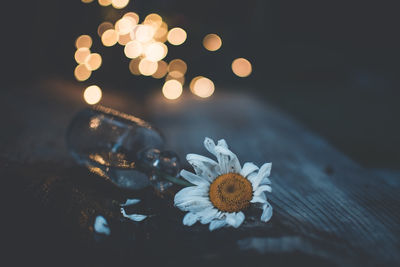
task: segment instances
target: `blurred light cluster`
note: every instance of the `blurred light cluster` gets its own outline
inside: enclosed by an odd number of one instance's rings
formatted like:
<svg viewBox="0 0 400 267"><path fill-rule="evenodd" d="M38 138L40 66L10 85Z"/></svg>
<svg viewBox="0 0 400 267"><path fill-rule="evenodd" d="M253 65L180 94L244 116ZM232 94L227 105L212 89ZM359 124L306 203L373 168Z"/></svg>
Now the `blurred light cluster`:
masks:
<svg viewBox="0 0 400 267"><path fill-rule="evenodd" d="M187 34L185 30L179 27L169 29L167 24L160 15L154 13L147 15L140 24L138 13L132 12L126 12L114 23L106 21L101 23L97 28L97 32L103 45L107 47L113 46L117 44L123 46L124 55L130 60L129 65L130 72L134 75L140 75L152 77L156 79L166 78L162 87L162 92L165 98L173 100L179 98L182 94L185 81L185 75L187 71L187 65L185 61L181 59L173 59L168 62L165 59L168 53L167 41L170 45L177 46L181 45L187 40ZM78 81L85 81L91 76L91 72L101 67L102 59L98 53L91 53L90 48L92 44L92 38L87 35L82 35L76 39L76 51L74 57L78 65L75 69L74 75ZM214 93L215 89L213 81L208 78L201 76L197 76L191 80L189 87L191 92L195 95L202 98L208 98ZM231 67L234 74L240 77L246 77L250 75L252 71L251 63L247 60L243 58L237 58L232 63ZM206 50L214 52L220 49L222 45L222 41L221 37L214 33L209 33L203 39L203 45ZM93 85L86 88L84 95L85 101L89 104L93 104L97 103L101 100L102 94L101 90L97 85ZM129 4L129 0L98 0L99 5L104 6L111 6L117 9L125 8ZM80 0L84 3L90 3L94 0Z"/></svg>
<svg viewBox="0 0 400 267"><path fill-rule="evenodd" d="M77 38L75 43L76 49L74 56L75 61L78 63L74 71L75 78L79 81L84 81L88 79L91 75L92 71L97 70L101 65L102 61L102 57L97 53L91 53L90 49L92 45L92 38L88 35L82 35Z"/></svg>

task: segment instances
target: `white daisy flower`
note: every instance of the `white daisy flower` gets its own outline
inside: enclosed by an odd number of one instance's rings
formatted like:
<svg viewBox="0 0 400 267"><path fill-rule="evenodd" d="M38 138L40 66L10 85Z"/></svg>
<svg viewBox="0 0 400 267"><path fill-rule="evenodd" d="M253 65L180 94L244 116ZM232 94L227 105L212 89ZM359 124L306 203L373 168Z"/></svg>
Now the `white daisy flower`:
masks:
<svg viewBox="0 0 400 267"><path fill-rule="evenodd" d="M231 226L237 228L242 224L245 218L243 211L251 205L256 205L263 209L261 217L261 221L267 222L272 216L272 206L268 203L265 192L272 192L269 179L272 163L266 163L259 168L252 163L245 163L242 168L236 155L228 149L228 146L225 140L218 140L217 146L211 138L205 138L204 145L209 152L216 156L218 162L206 157L195 154L188 154L186 158L189 163L194 167L195 174L182 169L180 175L194 185L183 189L176 194L174 200L175 206L184 211L188 211L183 220L184 225L190 226L199 221L203 224L209 224L210 231L226 226Z"/></svg>

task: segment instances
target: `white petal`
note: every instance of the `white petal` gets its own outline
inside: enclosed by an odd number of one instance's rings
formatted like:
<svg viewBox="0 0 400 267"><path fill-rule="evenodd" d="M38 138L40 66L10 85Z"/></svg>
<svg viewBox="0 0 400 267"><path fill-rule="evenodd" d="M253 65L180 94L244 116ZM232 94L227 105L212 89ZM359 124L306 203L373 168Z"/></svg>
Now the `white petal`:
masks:
<svg viewBox="0 0 400 267"><path fill-rule="evenodd" d="M273 212L272 206L271 206L268 202L263 205L263 212L261 216L261 221L265 222L269 221L272 216Z"/></svg>
<svg viewBox="0 0 400 267"><path fill-rule="evenodd" d="M136 204L140 202L142 200L138 199L127 199L125 203L120 205L122 207L124 207Z"/></svg>
<svg viewBox="0 0 400 267"><path fill-rule="evenodd" d="M185 179L191 183L195 185L201 185L208 184L208 181L204 178L190 172L185 170L181 170L180 175Z"/></svg>
<svg viewBox="0 0 400 267"><path fill-rule="evenodd" d="M110 235L110 229L106 220L103 216L100 215L96 217L94 225L94 229L97 233L101 234Z"/></svg>
<svg viewBox="0 0 400 267"><path fill-rule="evenodd" d="M266 191L271 192L272 190L272 188L268 185L262 185L260 186L255 190L254 195L259 195L263 192Z"/></svg>
<svg viewBox="0 0 400 267"><path fill-rule="evenodd" d="M204 210L197 213L195 213L199 216L201 224L206 224L210 223L213 219L216 219L218 212L218 210L213 207L208 207L210 208L204 209Z"/></svg>
<svg viewBox="0 0 400 267"><path fill-rule="evenodd" d="M228 148L228 146L225 140L223 139L219 139L221 140L218 140L217 146L221 146L225 148Z"/></svg>
<svg viewBox="0 0 400 267"><path fill-rule="evenodd" d="M183 224L187 226L191 226L197 222L198 218L199 217L195 214L191 212L190 212L186 214L183 219Z"/></svg>
<svg viewBox="0 0 400 267"><path fill-rule="evenodd" d="M252 182L253 188L253 189L258 188L259 185L263 178L267 177L269 176L271 171L272 163L264 163L266 164L262 165L257 175L258 176L256 176L250 180L250 178L248 179Z"/></svg>
<svg viewBox="0 0 400 267"><path fill-rule="evenodd" d="M246 177L250 174L260 169L254 164L249 162L246 162L243 166L243 167L240 173L242 176Z"/></svg>
<svg viewBox="0 0 400 267"><path fill-rule="evenodd" d="M265 177L264 177L260 183L260 185L268 185L272 184L271 180L269 178Z"/></svg>
<svg viewBox="0 0 400 267"><path fill-rule="evenodd" d="M216 155L215 150L215 146L216 146L214 141L211 139L207 137L206 137L204 141L204 145L207 150L214 155Z"/></svg>
<svg viewBox="0 0 400 267"><path fill-rule="evenodd" d="M218 176L219 172L219 166L217 162L213 160L203 156L195 154L188 154L186 157L187 161L192 165L197 175L207 179L210 183L211 182Z"/></svg>
<svg viewBox="0 0 400 267"><path fill-rule="evenodd" d="M181 190L175 195L174 202L175 206L179 208L184 211L199 211L205 208L212 206L212 205L207 196L205 189L203 187L199 187L193 186L195 187L188 187Z"/></svg>
<svg viewBox="0 0 400 267"><path fill-rule="evenodd" d="M226 225L226 224L225 220L215 220L211 221L211 222L209 226L209 230L212 231L220 228Z"/></svg>
<svg viewBox="0 0 400 267"><path fill-rule="evenodd" d="M254 203L265 203L267 201L266 197L264 193L262 193L258 195L254 195L253 199L249 202Z"/></svg>
<svg viewBox="0 0 400 267"><path fill-rule="evenodd" d="M245 217L242 211L238 213L230 213L226 214L226 223L234 227L234 228L238 228L243 222L245 218Z"/></svg>
<svg viewBox="0 0 400 267"><path fill-rule="evenodd" d="M240 173L241 169L240 163L237 157L233 152L226 148L221 146L217 146L216 145L215 150L220 168L221 173Z"/></svg>
<svg viewBox="0 0 400 267"><path fill-rule="evenodd" d="M121 212L124 217L134 221L141 221L148 217L146 215L136 214L126 214L125 210L122 208L121 207Z"/></svg>

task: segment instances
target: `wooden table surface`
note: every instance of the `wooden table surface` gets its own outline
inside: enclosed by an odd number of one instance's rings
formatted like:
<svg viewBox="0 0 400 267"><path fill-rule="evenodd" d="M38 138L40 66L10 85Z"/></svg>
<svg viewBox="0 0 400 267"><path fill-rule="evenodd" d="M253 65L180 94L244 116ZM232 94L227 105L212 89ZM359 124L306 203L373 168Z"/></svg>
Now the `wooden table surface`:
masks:
<svg viewBox="0 0 400 267"><path fill-rule="evenodd" d="M76 164L67 152L64 139L66 127L75 113L85 106L81 99L82 88L64 81L51 81L28 88L1 91L2 121L0 136L0 166L3 213L5 256L9 256L16 266L31 264L77 266L161 266L216 266L235 265L265 266L269 265L344 266L394 266L400 264L400 177L393 175L379 175L361 167L317 136L278 110L245 94L218 93L209 100L198 100L187 94L175 102L166 101L159 94L143 101L133 97L105 91L102 104L133 114L153 123L165 134L168 147L178 153L183 163L186 153L207 154L201 143L206 136L216 139L225 138L242 163L249 160L260 166L263 162L273 162L271 178L273 190L270 200L275 212L269 223L259 222L259 211L248 210L244 225L237 229L225 228L212 232L204 225L198 223L191 227L182 226L183 212L173 207L173 198L178 186L161 195L149 188L133 193L122 191ZM118 203L128 197L140 197L142 201L137 210L152 215L141 223L128 221L119 214ZM93 232L94 218L101 213L110 223L111 234L108 238Z"/></svg>

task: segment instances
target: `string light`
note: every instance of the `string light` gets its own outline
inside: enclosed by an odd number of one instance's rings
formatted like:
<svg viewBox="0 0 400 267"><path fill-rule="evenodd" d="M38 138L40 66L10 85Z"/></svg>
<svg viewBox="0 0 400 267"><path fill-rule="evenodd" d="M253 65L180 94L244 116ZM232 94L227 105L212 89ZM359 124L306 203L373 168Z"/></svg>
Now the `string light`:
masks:
<svg viewBox="0 0 400 267"><path fill-rule="evenodd" d="M113 29L107 29L103 34L101 38L103 45L108 47L112 46L116 44L118 40L118 33Z"/></svg>
<svg viewBox="0 0 400 267"><path fill-rule="evenodd" d="M78 37L75 42L75 45L77 49L82 48L90 48L92 44L92 38L88 35L82 35Z"/></svg>
<svg viewBox="0 0 400 267"><path fill-rule="evenodd" d="M231 67L234 74L240 77L246 77L250 75L252 71L252 66L250 62L247 59L243 58L236 58L232 63Z"/></svg>
<svg viewBox="0 0 400 267"><path fill-rule="evenodd" d="M101 100L102 96L102 92L100 88L96 85L92 85L88 87L85 90L83 95L84 99L88 104L93 105L97 103Z"/></svg>
<svg viewBox="0 0 400 267"><path fill-rule="evenodd" d="M192 93L202 98L207 98L211 96L214 92L215 88L214 83L209 79L205 77L199 76L193 79L190 85L190 86Z"/></svg>
<svg viewBox="0 0 400 267"><path fill-rule="evenodd" d="M222 45L222 41L220 37L218 35L214 34L208 34L204 37L203 41L203 45L205 48L206 49L210 51L217 51Z"/></svg>
<svg viewBox="0 0 400 267"><path fill-rule="evenodd" d="M181 28L177 27L172 29L168 32L167 38L168 42L172 44L173 45L180 45L185 42L185 41L187 37L186 31Z"/></svg>
<svg viewBox="0 0 400 267"><path fill-rule="evenodd" d="M112 6L117 9L121 9L127 6L129 2L129 0L112 0L111 3L112 1Z"/></svg>
<svg viewBox="0 0 400 267"><path fill-rule="evenodd" d="M75 68L74 72L75 78L79 81L84 81L88 79L91 75L91 70L88 69L85 64L80 64Z"/></svg>
<svg viewBox="0 0 400 267"><path fill-rule="evenodd" d="M181 83L175 80L170 80L166 81L162 89L162 92L165 98L172 100L179 98L181 95L183 90L182 87Z"/></svg>
<svg viewBox="0 0 400 267"><path fill-rule="evenodd" d="M86 67L90 70L92 71L96 70L101 66L102 62L102 58L100 54L96 53L92 53L86 58L85 63Z"/></svg>

